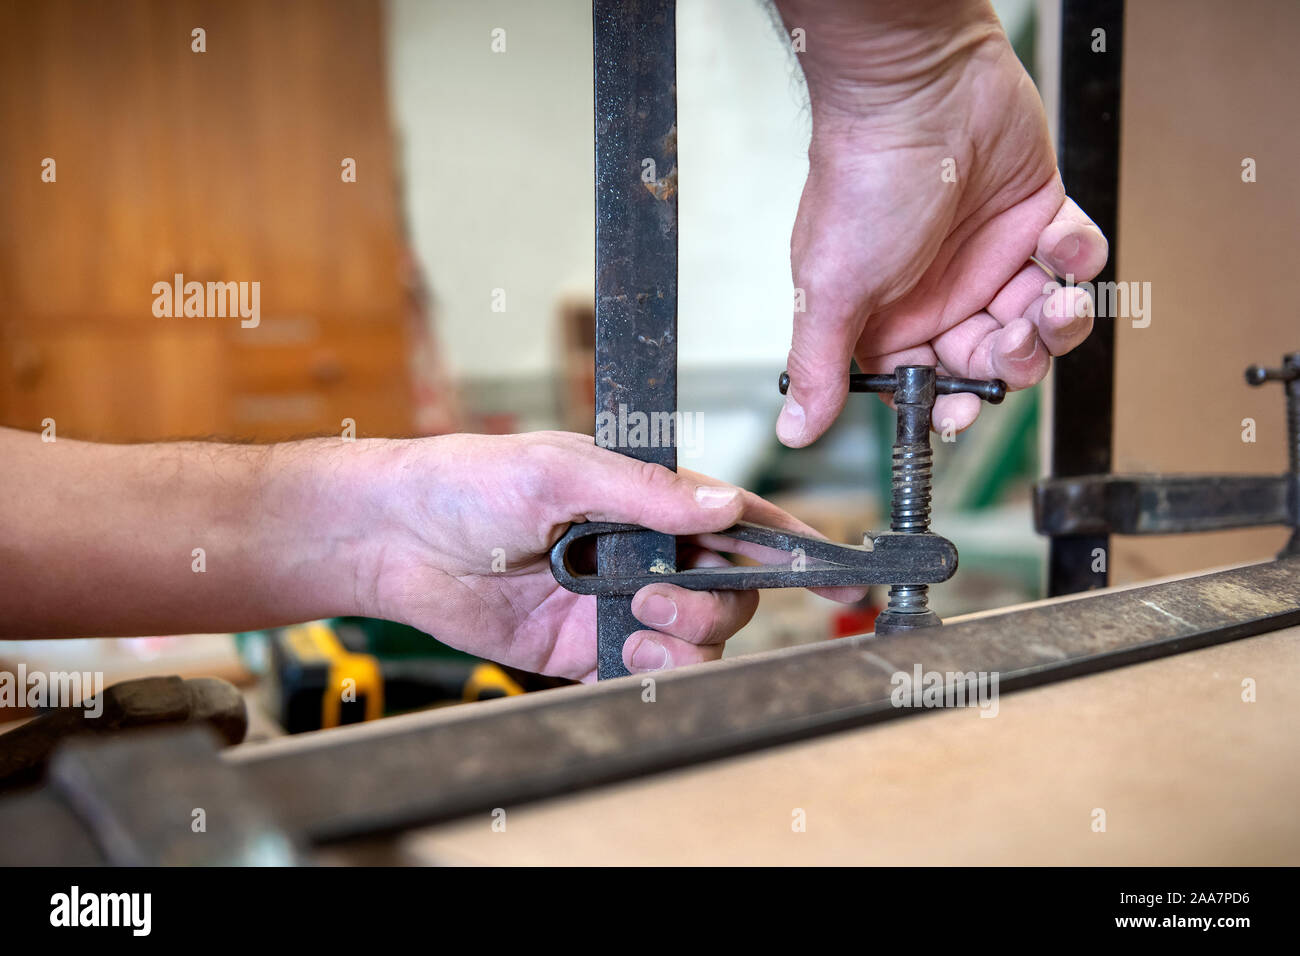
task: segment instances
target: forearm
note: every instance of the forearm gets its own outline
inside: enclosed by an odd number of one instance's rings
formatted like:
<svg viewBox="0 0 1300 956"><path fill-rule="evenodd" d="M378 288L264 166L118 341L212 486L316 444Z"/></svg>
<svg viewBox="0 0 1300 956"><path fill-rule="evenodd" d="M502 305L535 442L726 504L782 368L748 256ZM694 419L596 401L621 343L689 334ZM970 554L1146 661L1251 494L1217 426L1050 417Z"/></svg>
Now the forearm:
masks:
<svg viewBox="0 0 1300 956"><path fill-rule="evenodd" d="M988 0L774 0L787 31L804 30L806 49L799 56L808 84L813 115L823 117L842 112L860 116L864 110L883 109L911 98L934 84L936 78L952 74L944 66L980 48L986 41L1003 37L1000 24Z"/></svg>
<svg viewBox="0 0 1300 956"><path fill-rule="evenodd" d="M61 439L47 443L34 434L0 429L0 576L0 637L139 635L236 630L365 611L368 564L380 522L371 475L381 473L394 443L324 440L262 446L197 443L102 445Z"/></svg>

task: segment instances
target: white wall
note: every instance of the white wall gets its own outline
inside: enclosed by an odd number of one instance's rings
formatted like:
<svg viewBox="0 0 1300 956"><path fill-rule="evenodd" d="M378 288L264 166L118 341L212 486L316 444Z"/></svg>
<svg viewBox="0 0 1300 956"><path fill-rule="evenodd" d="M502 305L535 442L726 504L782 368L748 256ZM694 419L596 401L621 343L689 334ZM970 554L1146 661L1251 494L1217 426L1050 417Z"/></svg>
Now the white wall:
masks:
<svg viewBox="0 0 1300 956"><path fill-rule="evenodd" d="M411 235L438 305L438 333L454 373L471 376L549 372L553 366L552 305L557 288L576 274L590 282L593 252L593 198L591 39L589 3L485 0L391 0L389 10L391 98L397 129ZM491 53L491 30L506 30L506 53ZM490 310L496 287L506 291L506 313Z"/></svg>
<svg viewBox="0 0 1300 956"><path fill-rule="evenodd" d="M793 290L789 262L789 237L807 169L806 153L810 129L802 75L785 38L764 4L753 0L685 0L679 3L678 24L680 362L685 365L762 363L779 372L789 348Z"/></svg>
<svg viewBox="0 0 1300 956"><path fill-rule="evenodd" d="M391 0L389 20L392 97L408 194L406 205L417 251L439 302L439 334L454 370L464 376L549 374L554 368L553 304L556 292L567 284L591 285L593 208L591 31L590 0ZM683 367L747 364L781 367L789 342L791 294L787 240L806 170L807 122L801 76L765 6L754 0L681 0L678 13L680 292L680 361ZM492 28L506 29L506 53L490 52ZM493 288L506 289L506 313L489 310Z"/></svg>

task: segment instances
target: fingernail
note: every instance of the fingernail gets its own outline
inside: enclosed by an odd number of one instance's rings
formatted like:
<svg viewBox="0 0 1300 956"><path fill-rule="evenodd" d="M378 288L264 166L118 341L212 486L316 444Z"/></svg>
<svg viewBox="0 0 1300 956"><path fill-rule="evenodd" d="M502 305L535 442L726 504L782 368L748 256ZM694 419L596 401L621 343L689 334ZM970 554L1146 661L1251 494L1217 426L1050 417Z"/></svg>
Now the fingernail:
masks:
<svg viewBox="0 0 1300 956"><path fill-rule="evenodd" d="M1057 265L1065 265L1078 253L1081 245L1079 237L1075 235L1068 235L1057 243L1053 250L1052 256Z"/></svg>
<svg viewBox="0 0 1300 956"><path fill-rule="evenodd" d="M732 502L739 493L739 489L713 486L701 485L695 489L695 499L702 507L711 509L723 507Z"/></svg>
<svg viewBox="0 0 1300 956"><path fill-rule="evenodd" d="M643 638L633 652L630 662L630 666L637 671L653 671L662 669L669 663L669 657L667 649L663 644L651 638Z"/></svg>
<svg viewBox="0 0 1300 956"><path fill-rule="evenodd" d="M788 394L776 425L778 437L785 443L797 442L802 439L805 425L805 414L803 408Z"/></svg>
<svg viewBox="0 0 1300 956"><path fill-rule="evenodd" d="M1021 360L1029 358L1037 348L1037 332L1031 325L1015 338L1016 344L1008 348L1004 354L1010 359Z"/></svg>
<svg viewBox="0 0 1300 956"><path fill-rule="evenodd" d="M676 619L678 611L676 604L673 600L665 596L653 594L640 603L636 616L642 622L653 627L664 627L672 624Z"/></svg>

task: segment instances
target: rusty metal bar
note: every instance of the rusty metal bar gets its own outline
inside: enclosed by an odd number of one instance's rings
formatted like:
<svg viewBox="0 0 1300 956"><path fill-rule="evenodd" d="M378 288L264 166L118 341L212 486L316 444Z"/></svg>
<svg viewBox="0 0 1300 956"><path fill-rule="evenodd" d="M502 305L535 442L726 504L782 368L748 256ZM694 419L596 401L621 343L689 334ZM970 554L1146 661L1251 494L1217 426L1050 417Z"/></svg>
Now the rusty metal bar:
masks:
<svg viewBox="0 0 1300 956"><path fill-rule="evenodd" d="M955 675L997 674L1000 694L1300 624L1300 557L1122 591L1100 593L892 636L849 638L656 675L651 695L640 677L561 689L296 737L228 752L227 757L296 829L317 842L450 818L804 738L922 712L894 704L899 674L938 672L955 691Z"/></svg>
<svg viewBox="0 0 1300 956"><path fill-rule="evenodd" d="M675 54L675 3L671 0L593 0L596 195L595 382L596 442L638 459L676 469L677 281L677 200ZM643 531L604 536L597 544L597 569L601 575L623 575L676 568L676 548L673 536ZM601 679L626 675L621 652L627 636L642 627L631 614L629 595L604 595L597 597L597 672Z"/></svg>
<svg viewBox="0 0 1300 956"><path fill-rule="evenodd" d="M1288 525L1292 522L1288 499L1291 476L1209 475L1092 475L1044 480L1036 486L1034 499L1035 525L1039 533L1055 536L1073 535L1106 536L1112 534L1137 535L1201 532L1269 525Z"/></svg>

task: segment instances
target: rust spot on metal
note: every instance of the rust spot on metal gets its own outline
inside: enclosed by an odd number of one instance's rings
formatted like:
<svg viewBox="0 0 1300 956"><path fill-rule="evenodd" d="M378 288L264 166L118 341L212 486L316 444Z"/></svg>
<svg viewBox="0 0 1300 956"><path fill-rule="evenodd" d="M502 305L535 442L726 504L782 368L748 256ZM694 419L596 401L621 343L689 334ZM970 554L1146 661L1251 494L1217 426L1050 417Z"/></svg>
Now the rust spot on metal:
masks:
<svg viewBox="0 0 1300 956"><path fill-rule="evenodd" d="M647 190L658 199L662 201L672 200L676 196L677 188L677 168L675 163L666 176L660 178L653 182L648 182L644 184Z"/></svg>

